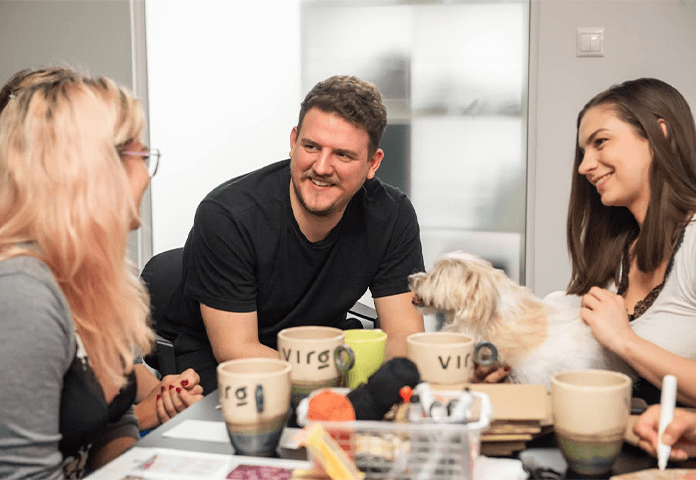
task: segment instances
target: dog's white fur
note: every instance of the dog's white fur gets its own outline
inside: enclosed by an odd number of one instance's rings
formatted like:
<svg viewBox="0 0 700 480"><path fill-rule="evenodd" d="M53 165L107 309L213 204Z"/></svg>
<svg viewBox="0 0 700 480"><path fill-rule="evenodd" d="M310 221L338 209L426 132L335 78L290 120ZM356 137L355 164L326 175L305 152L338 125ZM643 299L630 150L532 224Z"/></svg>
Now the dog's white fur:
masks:
<svg viewBox="0 0 700 480"><path fill-rule="evenodd" d="M540 301L528 289L513 282L500 270L493 268L491 264L477 256L461 252L452 252L438 258L429 272L412 274L409 278L409 286L414 295L414 304L425 314L443 313L446 321L443 330L465 333L475 338L476 342L489 341L498 348L499 361L511 366L510 381L516 383L549 385L551 376L563 370L602 369L619 371L636 378L634 372L623 360L601 346L594 338L589 327L580 319L581 297L556 291Z"/></svg>

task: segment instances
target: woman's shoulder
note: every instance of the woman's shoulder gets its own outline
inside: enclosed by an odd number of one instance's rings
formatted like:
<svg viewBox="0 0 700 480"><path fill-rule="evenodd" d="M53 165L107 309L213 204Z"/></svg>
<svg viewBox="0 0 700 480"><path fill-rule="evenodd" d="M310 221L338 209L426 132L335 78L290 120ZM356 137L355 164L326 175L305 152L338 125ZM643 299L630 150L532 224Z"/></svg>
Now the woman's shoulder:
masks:
<svg viewBox="0 0 700 480"><path fill-rule="evenodd" d="M43 261L36 257L31 255L19 255L6 259L0 260L0 282L5 283L8 288L14 286L13 290L20 288L32 287L36 288L43 286L47 293L52 292L58 293L63 296L57 282L50 269ZM0 295L9 290L1 289Z"/></svg>
<svg viewBox="0 0 700 480"><path fill-rule="evenodd" d="M696 214L693 214L685 228L685 234L686 236L691 235L694 243L695 240L696 222Z"/></svg>
<svg viewBox="0 0 700 480"><path fill-rule="evenodd" d="M0 260L0 275L26 275L40 279L53 278L51 271L44 261L36 256L25 253Z"/></svg>
<svg viewBox="0 0 700 480"><path fill-rule="evenodd" d="M31 328L40 328L45 325L41 318L50 317L57 321L61 328L68 334L72 333L73 328L71 318L70 307L57 282L48 266L38 258L30 255L19 255L14 257L0 260L0 311L8 308L17 313L11 317L20 319L28 325L33 323L32 319L38 320Z"/></svg>
<svg viewBox="0 0 700 480"><path fill-rule="evenodd" d="M680 255L683 259L683 261L693 263L692 267L695 268L696 246L696 216L694 213L693 215L684 229L682 241L679 247L678 246Z"/></svg>

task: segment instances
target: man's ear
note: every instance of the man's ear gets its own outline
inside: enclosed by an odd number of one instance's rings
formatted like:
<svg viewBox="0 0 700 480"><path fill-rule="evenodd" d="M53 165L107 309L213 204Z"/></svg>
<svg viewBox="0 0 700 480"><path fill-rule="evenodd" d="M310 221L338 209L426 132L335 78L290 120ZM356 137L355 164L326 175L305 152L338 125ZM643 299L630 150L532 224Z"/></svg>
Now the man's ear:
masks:
<svg viewBox="0 0 700 480"><path fill-rule="evenodd" d="M384 156L384 153L382 149L378 148L372 156L369 161L370 167L367 173L366 178L368 180L372 179L375 175L377 170L381 164L382 160Z"/></svg>
<svg viewBox="0 0 700 480"><path fill-rule="evenodd" d="M297 140L297 126L294 126L291 131L290 136L290 158L291 156L291 151L293 150Z"/></svg>
<svg viewBox="0 0 700 480"><path fill-rule="evenodd" d="M664 118L659 118L658 121L660 127L665 137L668 139L668 126Z"/></svg>

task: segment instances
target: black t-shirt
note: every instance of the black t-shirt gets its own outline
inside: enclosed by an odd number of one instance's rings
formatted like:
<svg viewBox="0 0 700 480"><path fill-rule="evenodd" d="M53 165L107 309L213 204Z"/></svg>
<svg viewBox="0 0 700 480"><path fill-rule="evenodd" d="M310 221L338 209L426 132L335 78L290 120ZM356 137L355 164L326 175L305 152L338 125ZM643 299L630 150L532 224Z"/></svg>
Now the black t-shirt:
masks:
<svg viewBox="0 0 700 480"><path fill-rule="evenodd" d="M290 160L284 160L231 180L214 189L200 204L183 252L183 275L178 291L168 306L162 331L164 336L174 338L180 332L196 339L207 340L199 308L200 303L219 310L234 312L257 311L259 339L262 344L276 349L277 334L281 329L299 325L342 325L347 312L369 287L374 298L409 292L407 275L424 270L417 218L409 199L396 188L386 185L377 179L368 180L349 203L341 220L323 241L312 243L302 234L293 215L289 194Z"/></svg>

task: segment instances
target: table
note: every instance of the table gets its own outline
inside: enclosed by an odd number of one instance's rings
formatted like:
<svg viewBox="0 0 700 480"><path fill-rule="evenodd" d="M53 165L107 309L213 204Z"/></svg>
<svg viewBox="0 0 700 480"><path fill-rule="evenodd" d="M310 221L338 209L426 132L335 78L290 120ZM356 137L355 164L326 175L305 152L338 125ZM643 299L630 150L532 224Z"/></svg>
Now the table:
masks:
<svg viewBox="0 0 700 480"><path fill-rule="evenodd" d="M214 392L202 400L155 429L139 440L134 447L87 477L86 480L143 480L147 479L168 480L178 479L189 480L224 479L240 469L246 469L245 476L250 474L248 469L253 468L261 475L268 475L285 470L307 470L313 467L312 463L304 459L292 459L253 457L234 455L234 450L227 436L221 413L218 407L218 392ZM170 437L168 433L179 426L185 427L184 422L216 427L208 436L212 441Z"/></svg>
<svg viewBox="0 0 700 480"><path fill-rule="evenodd" d="M150 448L166 448L207 453L234 454L234 449L230 443L215 442L198 440L183 439L164 437L163 434L179 424L187 420L199 420L223 422L221 410L217 408L219 403L218 391L216 390L200 401L183 411L167 422L159 426L138 441L136 446Z"/></svg>
<svg viewBox="0 0 700 480"><path fill-rule="evenodd" d="M234 453L233 447L228 443L187 439L171 438L163 435L168 431L187 420L199 420L219 422L223 422L221 411L217 408L219 401L218 392L214 391L199 402L149 433L136 444L137 447L152 448L162 448L229 455ZM652 468L656 468L656 459L637 447L625 443L621 454L615 463L611 472L606 477ZM529 442L525 451L530 456L536 456L540 453L550 452L557 446L553 433L548 433ZM670 467L695 469L695 459L680 463L671 463ZM592 478L578 475L567 471L563 478L570 479L577 479ZM549 475L540 478L556 478ZM535 475L531 475L532 479L539 478ZM519 454L512 457L517 459Z"/></svg>

